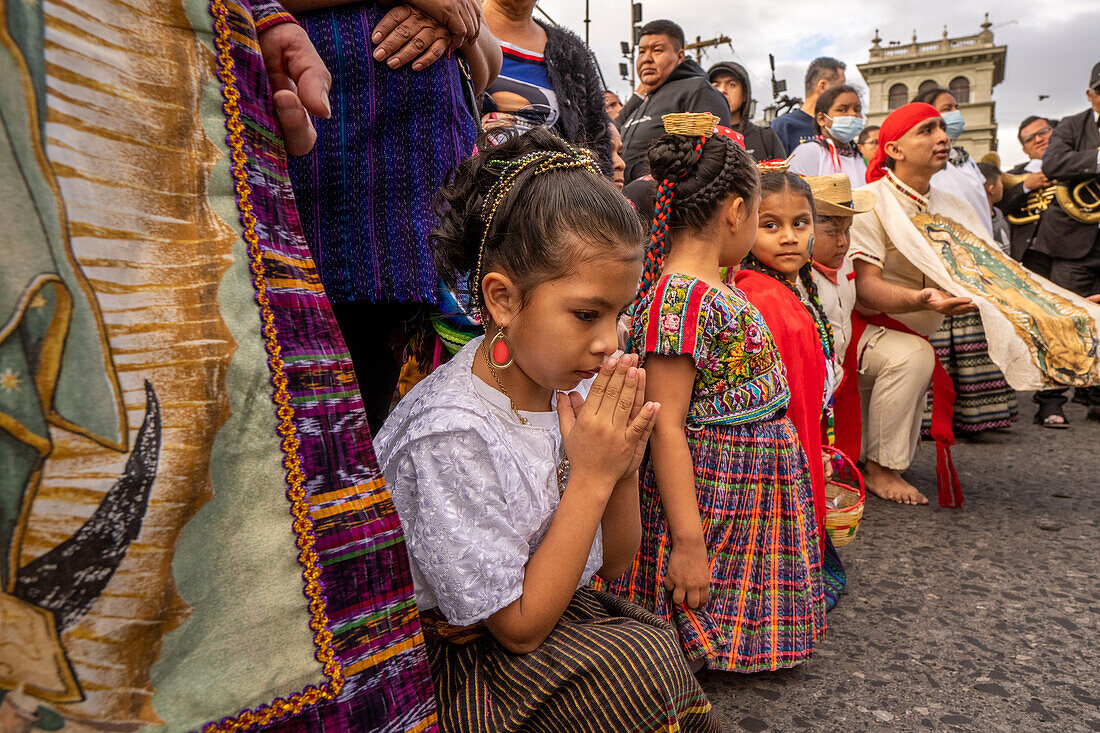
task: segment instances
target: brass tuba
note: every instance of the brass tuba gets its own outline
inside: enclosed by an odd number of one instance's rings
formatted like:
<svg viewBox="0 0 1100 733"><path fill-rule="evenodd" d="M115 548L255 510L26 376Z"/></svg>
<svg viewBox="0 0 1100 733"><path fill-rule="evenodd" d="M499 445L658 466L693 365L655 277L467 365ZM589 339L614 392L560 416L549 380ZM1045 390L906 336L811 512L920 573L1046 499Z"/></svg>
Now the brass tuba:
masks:
<svg viewBox="0 0 1100 733"><path fill-rule="evenodd" d="M1066 214L1076 221L1085 224L1095 224L1100 223L1100 177L1094 177L1075 184L1056 182L1055 187L1055 197Z"/></svg>
<svg viewBox="0 0 1100 733"><path fill-rule="evenodd" d="M1051 184L1044 188L1031 191L1028 195L1022 212L1018 214L1010 214L1006 216L1007 221L1015 226L1037 222L1056 195L1056 184ZM1002 173L1003 184L1006 189L1010 188L1022 182L1030 174L1018 174Z"/></svg>

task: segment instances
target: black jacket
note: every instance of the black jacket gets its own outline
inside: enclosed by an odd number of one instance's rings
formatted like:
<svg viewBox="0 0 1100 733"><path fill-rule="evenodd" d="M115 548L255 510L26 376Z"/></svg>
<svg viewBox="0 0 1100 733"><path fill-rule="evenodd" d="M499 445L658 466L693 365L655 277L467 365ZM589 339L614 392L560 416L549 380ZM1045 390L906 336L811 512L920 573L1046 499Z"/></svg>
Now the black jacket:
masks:
<svg viewBox="0 0 1100 733"><path fill-rule="evenodd" d="M686 58L672 72L660 87L643 99L636 94L631 97L622 110L616 122L623 139L623 157L626 163L625 179L628 183L649 172L648 165L645 155L651 142L664 134L662 115L680 112L708 112L719 117L720 124L729 125L729 108L725 98L709 82L706 75L693 59Z"/></svg>
<svg viewBox="0 0 1100 733"><path fill-rule="evenodd" d="M596 61L577 35L568 30L536 20L548 34L544 57L553 90L559 101L559 132L566 141L590 148L597 154L606 175L611 176L611 137L607 126L609 122L603 98L604 87Z"/></svg>
<svg viewBox="0 0 1100 733"><path fill-rule="evenodd" d="M1049 179L1069 183L1100 175L1097 163L1098 148L1100 144L1100 131L1096 126L1094 111L1090 108L1084 112L1064 118L1053 131L1043 158L1043 172ZM1032 246L1037 251L1058 259L1080 259L1090 254L1100 243L1100 228L1095 224L1080 223L1072 219L1055 200L1041 218L1038 232Z"/></svg>
<svg viewBox="0 0 1100 733"><path fill-rule="evenodd" d="M1040 222L1036 221L1028 224L1010 224L1011 244L1011 256L1020 262L1033 243ZM995 205L1007 216L1022 214L1027 202L1029 194L1024 191L1023 181L1005 190L1002 199ZM1026 163L1022 163L1006 172L1013 175L1026 174Z"/></svg>
<svg viewBox="0 0 1100 733"><path fill-rule="evenodd" d="M743 97L739 124L731 127L744 136L746 150L758 161L787 158L788 152L775 132L768 127L761 127L754 124L751 119L752 94L750 78L745 68L736 62L726 61L714 64L708 71L708 78L712 79L716 71L726 71L734 75L741 85Z"/></svg>

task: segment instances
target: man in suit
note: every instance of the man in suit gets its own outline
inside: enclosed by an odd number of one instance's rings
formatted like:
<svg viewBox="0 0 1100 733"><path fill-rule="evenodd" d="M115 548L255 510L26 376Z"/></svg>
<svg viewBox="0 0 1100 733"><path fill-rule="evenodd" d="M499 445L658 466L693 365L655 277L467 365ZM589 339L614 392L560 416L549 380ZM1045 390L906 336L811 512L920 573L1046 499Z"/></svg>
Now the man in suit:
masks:
<svg viewBox="0 0 1100 733"><path fill-rule="evenodd" d="M1041 218L1032 248L1051 257L1050 280L1084 297L1100 293L1100 226L1076 221L1067 214L1055 200ZM1064 118L1050 136L1049 144L1043 156L1042 171L1048 179L1071 183L1100 176L1100 62L1092 68L1086 94L1091 107L1078 114ZM1066 424L1062 409L1065 399L1065 389L1038 392L1035 398L1040 406L1035 422L1054 428L1049 422L1061 417L1060 427ZM1089 419L1100 420L1100 388L1077 389L1075 400L1089 405Z"/></svg>
<svg viewBox="0 0 1100 733"><path fill-rule="evenodd" d="M1029 160L1010 169L1009 174L1027 176L1019 183L1005 189L1003 197L997 206L1006 216L1021 215L1026 207L1029 194L1048 186L1050 182L1042 171L1042 160L1056 123L1039 116L1032 115L1026 118L1018 128L1018 139ZM1012 224L1010 228L1011 238L1011 256L1032 271L1045 277L1050 276L1050 259L1048 255L1035 251L1032 247L1039 224L1039 220L1024 224Z"/></svg>

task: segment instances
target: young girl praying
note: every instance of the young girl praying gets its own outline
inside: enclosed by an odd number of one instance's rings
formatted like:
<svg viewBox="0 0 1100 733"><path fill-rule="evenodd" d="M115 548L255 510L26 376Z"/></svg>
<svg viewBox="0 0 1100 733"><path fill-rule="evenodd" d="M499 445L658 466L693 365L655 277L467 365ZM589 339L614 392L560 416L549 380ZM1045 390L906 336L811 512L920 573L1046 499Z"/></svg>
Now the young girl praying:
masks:
<svg viewBox="0 0 1100 733"><path fill-rule="evenodd" d="M634 558L641 535L637 470L660 405L644 398L647 377L634 354L617 357L616 319L632 301L641 267L641 232L636 216L589 151L573 148L544 129L479 141L480 154L463 162L441 194L440 222L432 235L436 264L450 286L467 288L487 330L405 395L374 442L406 536L418 605L422 616L442 731L717 731L721 726L683 657L672 626L621 599L586 587L594 576L616 579Z"/></svg>
<svg viewBox="0 0 1100 733"><path fill-rule="evenodd" d="M793 424L785 415L790 396L783 365L765 321L740 292L723 283L720 268L737 266L757 237L758 172L748 152L707 126L701 115L673 115L666 123L699 125L694 135L669 134L659 139L647 154L652 172L659 185L650 248L632 321L631 344L645 365L647 399L660 403L642 483L642 543L632 567L611 589L677 624L685 654L695 666L749 673L793 666L809 658L825 626L818 531L813 512L808 467Z"/></svg>

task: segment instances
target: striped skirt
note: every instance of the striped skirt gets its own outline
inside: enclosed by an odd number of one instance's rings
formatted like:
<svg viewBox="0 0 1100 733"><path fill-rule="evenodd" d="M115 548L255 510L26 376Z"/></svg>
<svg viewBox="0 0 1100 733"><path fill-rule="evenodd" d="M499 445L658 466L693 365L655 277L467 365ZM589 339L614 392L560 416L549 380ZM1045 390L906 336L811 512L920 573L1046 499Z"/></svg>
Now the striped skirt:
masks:
<svg viewBox="0 0 1100 733"><path fill-rule="evenodd" d="M819 536L814 514L808 466L791 420L781 419L735 426L710 426L686 433L696 474L696 492L710 561L711 579L709 604L699 610L673 604L663 584L671 551L671 539L650 461L646 467L641 489L643 537L639 553L627 574L611 586L611 590L676 625L687 657L704 661L708 668L748 673L794 666L809 658L826 625Z"/></svg>
<svg viewBox="0 0 1100 733"><path fill-rule="evenodd" d="M425 616L425 631L441 731L458 733L559 732L672 733L676 731L709 733L725 729L684 659L671 626L643 610L612 595L585 588L578 590L553 632L539 648L525 655L510 654L486 632L465 635L447 634L448 642L434 632L430 614Z"/></svg>
<svg viewBox="0 0 1100 733"><path fill-rule="evenodd" d="M929 338L938 358L952 379L956 392L953 425L956 434L980 432L993 429L1009 427L1019 417L1016 393L1007 383L1003 374L989 357L987 339L980 315L972 313L967 315L947 317L939 330ZM930 436L931 407L929 403L922 426L922 435Z"/></svg>

